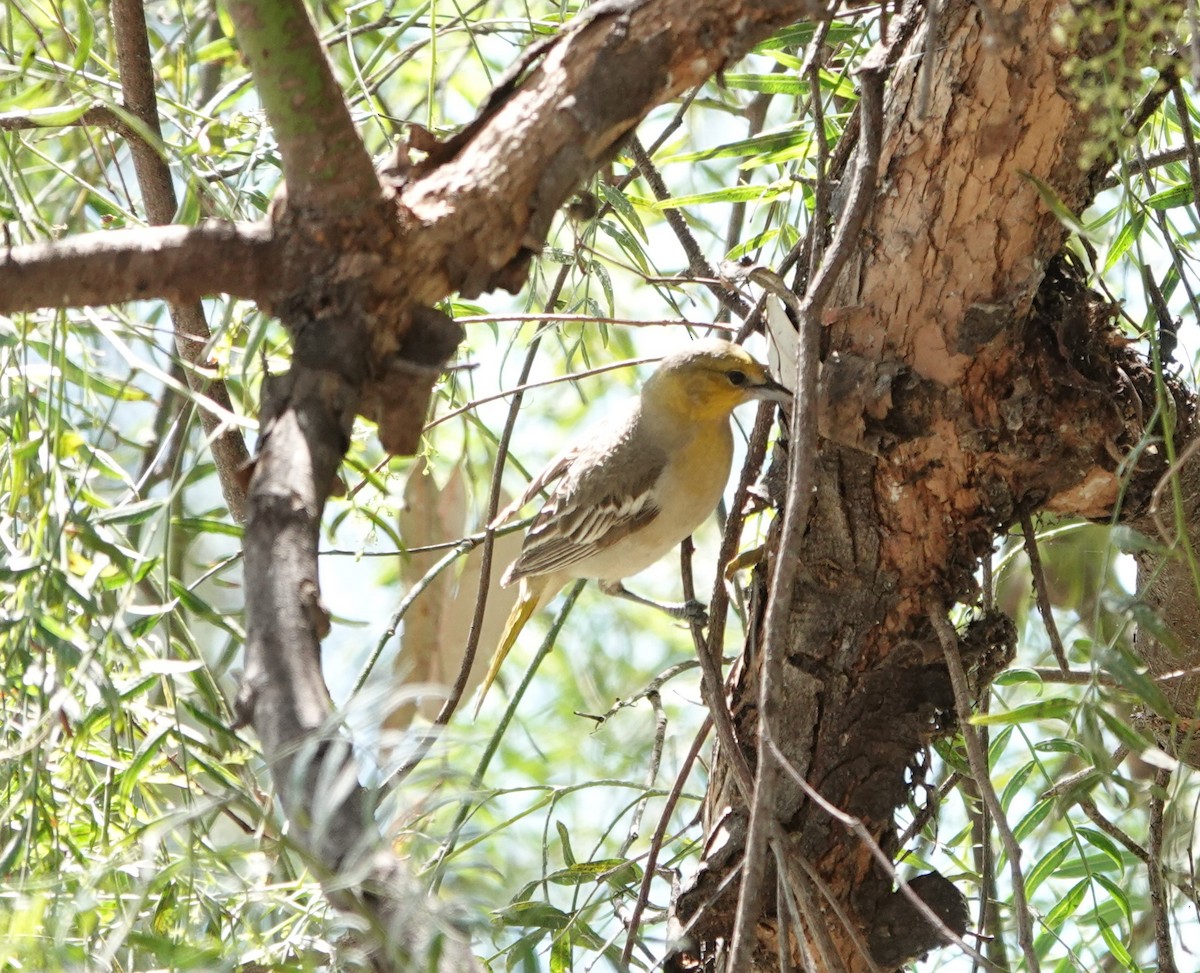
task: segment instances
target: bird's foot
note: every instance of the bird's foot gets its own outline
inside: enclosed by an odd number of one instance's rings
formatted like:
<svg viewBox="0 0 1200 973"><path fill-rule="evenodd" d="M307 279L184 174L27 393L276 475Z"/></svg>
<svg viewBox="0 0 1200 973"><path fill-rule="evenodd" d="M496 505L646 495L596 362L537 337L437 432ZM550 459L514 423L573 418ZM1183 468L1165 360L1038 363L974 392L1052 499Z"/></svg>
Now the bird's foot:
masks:
<svg viewBox="0 0 1200 973"><path fill-rule="evenodd" d="M698 600L693 599L683 603L663 606L671 616L686 622L704 627L708 626L708 610L706 605Z"/></svg>
<svg viewBox="0 0 1200 973"><path fill-rule="evenodd" d="M601 581L598 586L608 595L619 597L663 611L673 618L702 626L708 625L708 614L706 605L694 599L681 603L660 603L631 592L619 581Z"/></svg>

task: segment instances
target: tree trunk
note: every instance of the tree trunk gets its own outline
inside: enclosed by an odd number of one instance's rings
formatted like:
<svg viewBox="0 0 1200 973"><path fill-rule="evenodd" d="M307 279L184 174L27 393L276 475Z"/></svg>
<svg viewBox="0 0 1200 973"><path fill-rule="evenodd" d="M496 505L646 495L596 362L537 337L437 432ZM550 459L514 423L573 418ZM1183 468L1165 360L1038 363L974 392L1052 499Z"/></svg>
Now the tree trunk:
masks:
<svg viewBox="0 0 1200 973"><path fill-rule="evenodd" d="M1120 496L1119 461L1137 447L1155 405L1152 376L1111 329L1110 309L1080 283L1075 263L1059 256L1067 233L1044 197L1048 191L1074 213L1089 204L1097 179L1079 166L1092 121L1061 76L1066 52L1055 47L1054 26L1066 5L1059 1L945 4L931 42L917 29L891 78L874 204L856 256L845 269L827 311L822 384L836 400L823 418L817 489L802 548L776 554L799 559L782 683L771 687L770 734L792 768L780 776L773 803L785 834L774 858L788 862L783 886L795 890L801 929L777 900L772 879L759 891L753 969L780 970L782 948L797 965L850 970L893 969L945 940L893 891L893 880L862 839L806 797L788 772L802 774L824 799L860 820L890 858L898 849L892 812L905 801L929 738L954 726L954 695L934 626L953 603L977 601L976 570L991 552L994 535L1034 509L1106 519ZM717 754L710 786L704 865L679 898L675 916L690 931L677 967L716 955L732 933L739 880L727 881L741 859L750 814L725 755ZM984 612L961 637L961 654L977 688L1011 657L1012 627ZM746 759L752 761L759 722L761 646L752 635L743 667L735 675L729 704ZM1124 500L1130 510L1144 509L1163 466L1161 454L1144 452ZM963 902L931 878L920 893L952 928L964 928ZM758 584L758 607L765 605L765 570Z"/></svg>

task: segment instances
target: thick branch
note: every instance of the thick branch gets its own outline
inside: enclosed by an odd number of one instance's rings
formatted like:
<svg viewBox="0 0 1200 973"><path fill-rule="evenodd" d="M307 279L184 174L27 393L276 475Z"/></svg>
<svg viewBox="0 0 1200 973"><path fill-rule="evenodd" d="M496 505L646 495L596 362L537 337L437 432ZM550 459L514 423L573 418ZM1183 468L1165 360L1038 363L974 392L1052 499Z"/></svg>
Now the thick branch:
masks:
<svg viewBox="0 0 1200 973"><path fill-rule="evenodd" d="M625 136L651 109L743 56L756 42L801 17L825 12L815 0L644 0L600 5L544 48L535 48L523 67L537 66L499 87L475 123L414 170L398 167L399 221L378 207L379 185L354 131L302 7L293 0L269 5L243 1L230 4L284 155L289 214L315 206L329 213L350 210L365 221L357 233L290 216L275 232L289 256L284 277L274 254L226 249L245 240L266 242L262 228L201 228L194 239L183 232L152 237L111 234L16 250L0 266L0 313L158 297L178 302L222 292L274 305L280 294L304 303L303 289L319 288L348 274L372 272L375 350L383 355L394 351L407 324L404 307L430 305L456 290L469 297L497 286L515 290L524 280L531 256L541 248L556 212L571 192L615 153ZM196 249L163 253L185 240Z"/></svg>
<svg viewBox="0 0 1200 973"><path fill-rule="evenodd" d="M239 719L253 724L292 828L292 836L306 853L334 903L369 919L362 940L379 972L429 968L444 973L478 969L465 936L436 915L422 889L391 852L377 822L376 792L361 787L350 743L340 734L321 672L319 644L329 628L328 615L319 598L317 542L325 496L348 443L364 374L367 347L361 330L342 318L298 326L296 351L291 372L269 378L264 393L263 438L250 489L249 515L244 539L247 630L245 678L238 702Z"/></svg>
<svg viewBox="0 0 1200 973"><path fill-rule="evenodd" d="M222 293L255 300L267 300L279 285L278 253L270 227L264 224L235 224L211 222L193 228L177 226L87 233L56 242L27 245L0 252L0 313L9 314L42 308L112 304L135 299L162 298L181 304Z"/></svg>
<svg viewBox="0 0 1200 973"><path fill-rule="evenodd" d="M753 45L781 27L804 16L823 16L823 6L811 0L639 0L597 6L548 47L525 81L511 91L502 84L475 125L446 148L454 156L401 190L402 217L413 229L422 228L422 245L405 268L417 303L429 304L455 289L469 297L497 287L515 290L523 281L530 256L540 249L556 212L570 193L616 152L621 142L649 110L741 58Z"/></svg>
<svg viewBox="0 0 1200 973"><path fill-rule="evenodd" d="M372 162L362 143L303 0L231 0L226 5L236 27L237 38L250 63L258 94L279 144L290 205L330 214L355 212L379 199L379 189Z"/></svg>

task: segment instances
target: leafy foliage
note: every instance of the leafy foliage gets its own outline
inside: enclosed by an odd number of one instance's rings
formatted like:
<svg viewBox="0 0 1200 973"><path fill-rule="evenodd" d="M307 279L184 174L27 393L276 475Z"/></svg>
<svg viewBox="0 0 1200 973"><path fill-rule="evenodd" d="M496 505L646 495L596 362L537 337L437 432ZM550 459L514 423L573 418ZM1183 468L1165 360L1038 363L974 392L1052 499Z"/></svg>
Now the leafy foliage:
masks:
<svg viewBox="0 0 1200 973"><path fill-rule="evenodd" d="M196 411L211 406L189 391L161 308L136 305L0 320L0 539L0 740L0 968L310 969L354 966L343 925L292 848L254 745L231 727L240 643L238 532L223 512ZM344 471L349 489L328 517L326 593L338 623L326 651L331 687L383 780L414 753L414 733L380 733L406 659L384 623L404 597L393 578L407 541L394 526L407 477L464 475L468 507L443 540L451 545L485 525L489 480L510 408L520 411L503 485L514 494L577 426L599 417L634 384L633 369L529 391L516 407L510 388L645 354L728 319L678 242L688 234L711 262L746 257L805 277L810 223L830 208L829 159L856 106L853 70L880 28L874 9L837 22L784 30L722 79L654 113L639 131L670 196L623 154L591 187L596 213L558 226L521 296L447 310L472 322L462 357L480 367L450 373L440 386L421 465L383 459L368 429L359 429ZM477 725L460 719L396 794L395 841L431 884L490 918L494 969L618 968L658 820L666 836L631 953L635 967L651 969L662 950L672 871L694 863L704 770L687 756L702 721L689 641L672 624L584 592L509 725L494 698ZM1166 798L1169 837L1161 860L1181 927L1194 933L1196 893L1190 863L1195 780L1138 760L1154 749L1129 718L1133 707L1162 708L1131 652L1131 624L1154 624L1139 610L1124 532L1092 525L1045 523L1039 533L1053 616L1038 615L1019 538L1005 539L994 560L994 599L1020 626L1017 666L997 680L984 707L993 777L1018 840L1047 969L1140 969L1149 963L1147 860L1153 797ZM0 12L0 217L14 243L143 222L124 129L146 136L122 109L110 28L102 4L8 1ZM523 46L560 28L573 5L484 2L469 5L323 4L319 24L368 146L380 153L410 119L442 133L464 124ZM1194 382L1196 283L1191 252L1199 223L1193 96L1179 85L1128 146L1098 207L1076 216L1094 284L1123 301L1130 338L1146 345L1161 372ZM179 220L260 218L279 180L279 164L227 21L212 3L188 1L149 8L165 154L181 196ZM903 872L934 865L1006 917L1006 871L956 737L937 740L915 788ZM282 367L287 339L248 306L209 301L211 371L232 389L236 424L250 430L264 361ZM1116 50L1079 63L1076 77L1111 119L1135 104L1151 83L1145 65L1128 65ZM1129 3L1136 29L1169 34L1163 5ZM1076 678L1060 682L1045 631L1056 623ZM643 579L645 589L679 597L673 564ZM699 591L714 579L712 534L700 537ZM1064 38L1102 29L1081 5ZM374 647L384 650L362 694L352 693ZM683 798L665 800L679 774ZM937 964L966 968L948 952Z"/></svg>

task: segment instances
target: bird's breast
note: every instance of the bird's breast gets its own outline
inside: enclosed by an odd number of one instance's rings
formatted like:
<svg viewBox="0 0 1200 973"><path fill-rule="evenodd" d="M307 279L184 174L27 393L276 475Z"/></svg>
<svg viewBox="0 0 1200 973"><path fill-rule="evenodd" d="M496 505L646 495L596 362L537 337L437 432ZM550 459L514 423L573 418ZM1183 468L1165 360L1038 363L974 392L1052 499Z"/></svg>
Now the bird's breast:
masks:
<svg viewBox="0 0 1200 973"><path fill-rule="evenodd" d="M622 541L619 559L612 564L593 563L591 576L607 580L617 580L639 572L659 560L699 527L714 511L721 498L728 480L732 457L732 434L727 421L716 427L701 427L685 442L677 446L652 489L653 499L659 513L654 519Z"/></svg>

